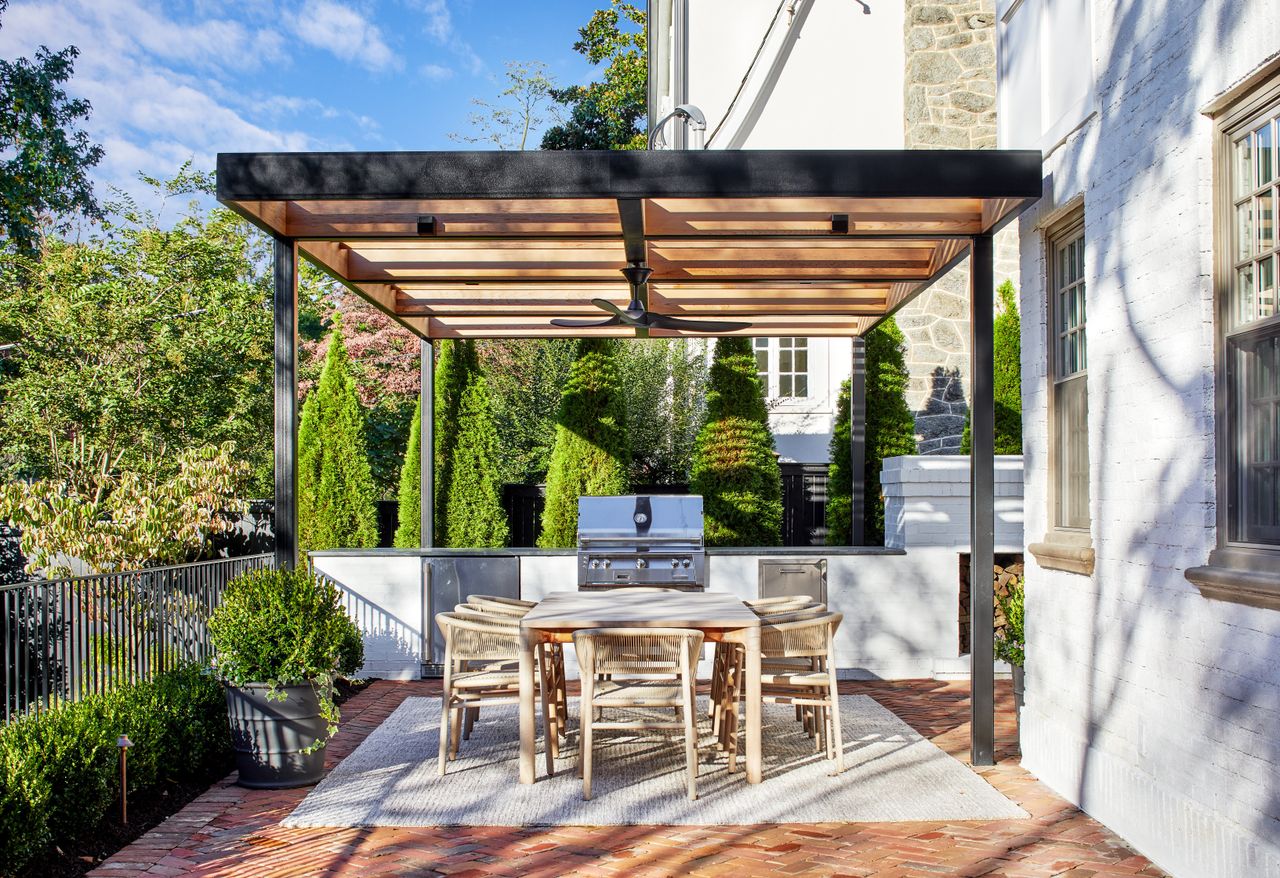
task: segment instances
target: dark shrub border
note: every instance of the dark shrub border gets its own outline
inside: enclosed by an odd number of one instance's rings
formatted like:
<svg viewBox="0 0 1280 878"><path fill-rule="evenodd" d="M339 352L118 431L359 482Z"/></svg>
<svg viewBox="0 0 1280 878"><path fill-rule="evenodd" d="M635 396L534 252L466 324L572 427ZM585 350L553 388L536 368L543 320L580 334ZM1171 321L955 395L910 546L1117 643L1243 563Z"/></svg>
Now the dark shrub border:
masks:
<svg viewBox="0 0 1280 878"><path fill-rule="evenodd" d="M221 685L201 667L189 666L161 674L155 679L15 720L0 729L0 875L14 875L46 858L53 845L65 849L96 828L118 800L119 774L117 739L122 733L131 739L128 776L130 794L151 790L163 784L211 782L231 769L231 752L225 701Z"/></svg>

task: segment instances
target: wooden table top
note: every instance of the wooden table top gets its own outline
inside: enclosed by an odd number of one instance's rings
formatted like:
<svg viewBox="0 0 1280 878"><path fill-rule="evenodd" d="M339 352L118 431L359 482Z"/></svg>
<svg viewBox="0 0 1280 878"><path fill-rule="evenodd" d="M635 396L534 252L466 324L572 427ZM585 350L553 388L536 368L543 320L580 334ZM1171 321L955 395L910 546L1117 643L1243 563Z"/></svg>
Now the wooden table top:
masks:
<svg viewBox="0 0 1280 878"><path fill-rule="evenodd" d="M739 599L730 594L711 592L628 593L626 589L603 592L557 592L549 594L522 618L521 627L540 630L609 627L668 627L702 629L739 629L760 626L759 617Z"/></svg>

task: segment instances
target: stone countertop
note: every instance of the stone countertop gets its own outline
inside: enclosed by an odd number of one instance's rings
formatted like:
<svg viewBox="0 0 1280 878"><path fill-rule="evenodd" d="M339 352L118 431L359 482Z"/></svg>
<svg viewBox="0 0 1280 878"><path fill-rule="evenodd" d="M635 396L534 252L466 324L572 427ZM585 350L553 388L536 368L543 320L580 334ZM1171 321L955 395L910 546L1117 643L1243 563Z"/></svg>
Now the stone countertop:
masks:
<svg viewBox="0 0 1280 878"><path fill-rule="evenodd" d="M316 557L369 556L392 557L396 556L415 557L507 557L576 556L576 549L548 549L532 547L469 549L437 548L432 549L414 548L337 549L314 551L307 554ZM905 550L878 546L857 547L841 546L811 546L773 547L711 547L706 550L708 557L725 556L802 556L819 557L853 555L905 555Z"/></svg>

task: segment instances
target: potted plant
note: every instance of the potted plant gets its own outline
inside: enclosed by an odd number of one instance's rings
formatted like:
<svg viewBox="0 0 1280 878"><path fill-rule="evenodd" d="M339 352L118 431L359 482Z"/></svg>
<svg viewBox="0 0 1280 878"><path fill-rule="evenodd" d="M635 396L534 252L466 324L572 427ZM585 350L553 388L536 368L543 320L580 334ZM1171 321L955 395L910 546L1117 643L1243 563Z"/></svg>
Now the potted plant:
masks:
<svg viewBox="0 0 1280 878"><path fill-rule="evenodd" d="M996 597L1004 618L1005 622L996 639L996 656L1011 665L1013 690L1016 712L1019 717L1023 705L1025 648L1024 631L1024 583L1019 577L1011 581L1005 594Z"/></svg>
<svg viewBox="0 0 1280 878"><path fill-rule="evenodd" d="M333 698L335 675L353 674L363 662L362 636L341 605L339 591L330 581L318 578L306 570L265 569L246 572L231 582L208 624L215 651L215 668L224 681L240 785L253 788L284 788L317 783L323 772L325 742L337 729L340 714Z"/></svg>

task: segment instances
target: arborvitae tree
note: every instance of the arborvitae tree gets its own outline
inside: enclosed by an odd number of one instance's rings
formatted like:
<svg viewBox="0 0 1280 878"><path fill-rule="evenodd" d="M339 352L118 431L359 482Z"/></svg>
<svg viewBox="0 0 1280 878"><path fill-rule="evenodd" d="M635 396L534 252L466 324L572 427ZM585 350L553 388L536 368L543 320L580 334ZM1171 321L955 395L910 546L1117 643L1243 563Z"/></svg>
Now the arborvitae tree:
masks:
<svg viewBox="0 0 1280 878"><path fill-rule="evenodd" d="M415 407L400 477L398 497L398 522L393 544L399 548L415 548L421 545L421 499L420 492L421 480L421 396Z"/></svg>
<svg viewBox="0 0 1280 878"><path fill-rule="evenodd" d="M1020 354L1020 317L1017 306L1017 292L1011 280L1005 280L997 290L1001 309L993 320L993 358L994 436L995 454L1022 454L1022 420ZM970 417L967 412L960 451L964 454L971 453Z"/></svg>
<svg viewBox="0 0 1280 878"><path fill-rule="evenodd" d="M549 548L574 546L576 540L578 497L582 495L619 495L628 491L629 447L621 380L617 362L617 342L609 339L588 338L578 341L575 360L565 385L557 418L556 437L547 476L546 499L538 545Z"/></svg>
<svg viewBox="0 0 1280 878"><path fill-rule="evenodd" d="M691 477L691 491L704 497L704 539L709 546L764 546L781 544L782 502L781 474L750 338L722 338L717 341L708 386L705 422L694 447Z"/></svg>
<svg viewBox="0 0 1280 878"><path fill-rule="evenodd" d="M486 380L478 370L470 373L461 396L458 413L458 430L449 463L451 474L449 489L442 506L447 527L443 545L460 548L501 547L506 544L509 534L508 524L501 500L501 487L497 480L498 442Z"/></svg>
<svg viewBox="0 0 1280 878"><path fill-rule="evenodd" d="M455 473L453 463L460 430L459 418L463 394L472 374L479 373L479 363L474 341L468 340L453 341L446 340L439 343L439 353L434 372L434 485L433 526L435 546L447 546L448 516L447 500L450 494Z"/></svg>
<svg viewBox="0 0 1280 878"><path fill-rule="evenodd" d="M869 545L881 545L884 539L884 503L880 479L883 460L888 457L916 453L914 420L905 398L908 376L903 353L903 336L893 319L889 317L866 336L866 439L864 485L864 540ZM827 490L826 520L828 545L848 545L851 540L851 506L852 486L850 452L851 429L850 414L850 382L842 384L830 451L831 459Z"/></svg>
<svg viewBox="0 0 1280 878"><path fill-rule="evenodd" d="M347 547L360 548L377 546L378 536L374 500L376 496L366 450L364 415L359 402L339 323L335 320L324 365L318 384L303 404L299 433L298 509L300 551Z"/></svg>

